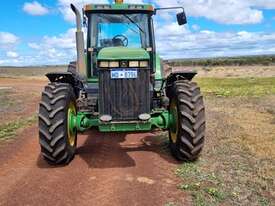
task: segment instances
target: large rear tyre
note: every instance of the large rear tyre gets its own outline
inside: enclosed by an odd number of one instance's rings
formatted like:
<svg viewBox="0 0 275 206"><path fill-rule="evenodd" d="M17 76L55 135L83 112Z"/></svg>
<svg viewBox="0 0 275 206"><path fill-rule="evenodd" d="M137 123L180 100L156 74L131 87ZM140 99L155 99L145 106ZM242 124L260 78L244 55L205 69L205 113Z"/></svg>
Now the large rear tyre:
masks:
<svg viewBox="0 0 275 206"><path fill-rule="evenodd" d="M178 80L171 87L168 91L168 95L170 99L170 109L169 107L170 114L171 126L169 129L169 135L171 152L174 157L179 160L184 161L195 161L199 156L204 146L206 122L205 119L205 109L202 95L199 88L196 83L185 80Z"/></svg>
<svg viewBox="0 0 275 206"><path fill-rule="evenodd" d="M75 154L76 147L77 141L77 130L73 126L73 120L76 115L76 98L72 87L70 84L62 83L49 83L45 88L42 93L42 97L39 108L39 140L41 148L41 153L45 160L50 164L56 165L67 164L72 160Z"/></svg>

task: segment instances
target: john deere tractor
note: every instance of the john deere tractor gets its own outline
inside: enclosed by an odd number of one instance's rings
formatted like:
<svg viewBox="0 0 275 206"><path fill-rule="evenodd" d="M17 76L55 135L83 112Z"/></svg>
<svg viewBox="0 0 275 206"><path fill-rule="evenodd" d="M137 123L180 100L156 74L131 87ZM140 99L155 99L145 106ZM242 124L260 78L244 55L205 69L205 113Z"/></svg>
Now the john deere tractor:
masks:
<svg viewBox="0 0 275 206"><path fill-rule="evenodd" d="M188 23L183 7L155 8L151 5L126 4L121 0L116 0L114 4L90 4L85 6L81 12L71 3L71 9L75 13L77 26L76 35L77 61L69 64L67 72L59 72L46 74L50 82L43 91L39 109L39 137L42 155L48 163L56 165L69 163L75 155L77 143L77 134L94 128L102 132L145 132L155 130L169 130L169 135L171 152L176 159L183 161L193 161L197 159L203 148L205 136L205 110L202 96L199 87L192 80L196 72L173 72L168 75L164 74L162 62L156 51L153 20L153 16L163 9L172 9L181 12L176 15L179 26ZM87 27L87 42L84 41L83 25Z"/></svg>

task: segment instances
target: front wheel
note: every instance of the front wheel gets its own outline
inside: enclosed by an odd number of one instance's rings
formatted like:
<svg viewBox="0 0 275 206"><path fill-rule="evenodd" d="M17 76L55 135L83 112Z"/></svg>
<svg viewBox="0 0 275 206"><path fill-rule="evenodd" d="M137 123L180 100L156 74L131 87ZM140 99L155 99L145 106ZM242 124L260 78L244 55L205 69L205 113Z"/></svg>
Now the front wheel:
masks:
<svg viewBox="0 0 275 206"><path fill-rule="evenodd" d="M168 90L170 99L170 105L169 109L170 113L170 122L169 135L171 152L176 159L186 161L192 161L196 160L199 156L201 152L204 145L205 135L205 109L202 95L199 88L196 83L185 80L179 80L174 83L172 87Z"/></svg>
<svg viewBox="0 0 275 206"><path fill-rule="evenodd" d="M47 85L42 93L42 97L39 108L39 139L41 150L42 155L47 162L51 164L57 165L62 164L67 164L73 159L75 152L76 148L77 136L77 131L74 127L74 119L76 116L76 98L72 86L68 84L64 83L51 83Z"/></svg>

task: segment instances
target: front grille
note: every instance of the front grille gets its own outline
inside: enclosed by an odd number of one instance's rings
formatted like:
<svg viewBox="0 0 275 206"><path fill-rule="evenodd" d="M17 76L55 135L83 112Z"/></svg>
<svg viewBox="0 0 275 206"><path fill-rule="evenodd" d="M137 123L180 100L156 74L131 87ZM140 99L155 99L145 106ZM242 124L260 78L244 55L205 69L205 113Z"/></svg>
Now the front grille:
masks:
<svg viewBox="0 0 275 206"><path fill-rule="evenodd" d="M138 69L138 79L111 79L111 69L101 69L99 72L99 111L100 115L111 115L113 121L132 120L137 120L139 115L145 113L150 113L150 69Z"/></svg>

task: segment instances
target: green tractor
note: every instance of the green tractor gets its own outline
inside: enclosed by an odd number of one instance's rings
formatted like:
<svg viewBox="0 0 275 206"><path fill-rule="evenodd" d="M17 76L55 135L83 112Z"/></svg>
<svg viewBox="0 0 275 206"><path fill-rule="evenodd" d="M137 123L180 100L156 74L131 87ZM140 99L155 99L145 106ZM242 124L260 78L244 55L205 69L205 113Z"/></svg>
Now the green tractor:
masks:
<svg viewBox="0 0 275 206"><path fill-rule="evenodd" d="M88 4L83 9L83 16L81 20L81 13L75 6L71 4L72 11L75 13L77 26L76 35L77 61L69 64L67 72L50 73L46 74L50 82L43 91L39 109L39 138L42 156L50 164L56 165L69 163L75 155L77 143L77 134L95 128L101 132L145 132L157 129L169 131L170 146L173 157L181 161L193 161L197 159L203 148L205 136L205 110L200 88L192 80L196 72L173 72L165 77L162 62L156 52L153 21L153 17L160 9L168 9L183 10L177 14L177 20L180 26L188 22L183 7L155 8L151 5L124 4L122 0L116 0L115 4ZM82 30L82 24L87 27L87 36L86 47L84 41L84 34Z"/></svg>

